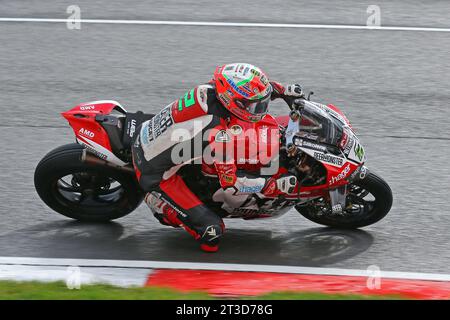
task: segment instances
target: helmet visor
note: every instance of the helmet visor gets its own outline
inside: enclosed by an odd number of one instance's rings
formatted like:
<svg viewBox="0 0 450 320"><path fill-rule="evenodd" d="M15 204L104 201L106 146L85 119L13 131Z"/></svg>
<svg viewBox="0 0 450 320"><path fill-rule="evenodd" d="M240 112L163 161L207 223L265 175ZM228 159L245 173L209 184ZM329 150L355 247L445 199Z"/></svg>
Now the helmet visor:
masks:
<svg viewBox="0 0 450 320"><path fill-rule="evenodd" d="M267 96L259 100L258 100L236 99L235 101L239 108L245 110L249 113L253 115L258 115L265 114L267 113L270 100L270 94L267 95Z"/></svg>

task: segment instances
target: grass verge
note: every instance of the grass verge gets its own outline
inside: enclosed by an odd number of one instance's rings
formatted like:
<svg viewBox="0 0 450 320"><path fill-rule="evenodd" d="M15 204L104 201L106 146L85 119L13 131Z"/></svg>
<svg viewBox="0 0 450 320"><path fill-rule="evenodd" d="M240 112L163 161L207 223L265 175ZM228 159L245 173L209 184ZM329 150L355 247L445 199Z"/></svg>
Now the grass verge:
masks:
<svg viewBox="0 0 450 320"><path fill-rule="evenodd" d="M35 282L26 282L0 281L0 300L200 300L215 299L215 297L211 296L204 292L190 292L186 293L167 288L149 287L137 287L123 288L105 284L83 285L79 290L75 289L69 290L64 282L53 282L49 283ZM289 292L276 292L255 297L239 297L239 299L283 300L347 300L376 299L397 299L400 297L390 296L368 296L313 293Z"/></svg>

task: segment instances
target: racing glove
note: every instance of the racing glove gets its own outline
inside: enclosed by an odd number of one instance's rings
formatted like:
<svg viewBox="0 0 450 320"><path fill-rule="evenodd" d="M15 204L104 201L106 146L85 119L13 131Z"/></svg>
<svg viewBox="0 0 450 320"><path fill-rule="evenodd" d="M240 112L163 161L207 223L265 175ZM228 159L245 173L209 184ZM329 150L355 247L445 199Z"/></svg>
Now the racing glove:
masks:
<svg viewBox="0 0 450 320"><path fill-rule="evenodd" d="M286 174L276 178L272 178L267 181L266 185L262 191L263 194L267 196L275 196L281 193L281 194L288 195L295 194L297 184L297 180L296 176L290 174Z"/></svg>
<svg viewBox="0 0 450 320"><path fill-rule="evenodd" d="M281 98L291 107L296 99L303 97L303 90L300 84L293 84L286 86L286 87L277 82L273 81L270 81L273 91L271 96L271 100Z"/></svg>
<svg viewBox="0 0 450 320"><path fill-rule="evenodd" d="M295 97L301 97L303 94L303 90L300 84L293 84L286 86L285 90L283 94L286 96Z"/></svg>

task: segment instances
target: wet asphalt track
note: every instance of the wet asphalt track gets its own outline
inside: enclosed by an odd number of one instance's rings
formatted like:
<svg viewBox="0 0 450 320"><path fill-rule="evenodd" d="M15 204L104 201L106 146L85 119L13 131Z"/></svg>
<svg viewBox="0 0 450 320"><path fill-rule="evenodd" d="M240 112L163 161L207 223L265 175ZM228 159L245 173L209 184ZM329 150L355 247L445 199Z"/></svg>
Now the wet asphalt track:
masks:
<svg viewBox="0 0 450 320"><path fill-rule="evenodd" d="M0 151L0 256L20 256L249 263L321 266L362 269L375 264L384 270L449 273L450 179L450 107L450 33L199 27L99 25L83 25L81 30L67 30L64 24L0 23ZM143 205L131 215L106 225L79 224L50 211L38 198L33 187L33 169L43 155L54 147L73 141L73 135L59 113L83 101L115 98L131 111L141 110L156 111L195 85L208 80L217 64L247 60L264 68L272 78L282 82L298 81L315 91L315 100L340 106L354 124L367 150L369 167L386 179L392 187L395 199L391 212L383 221L359 231L338 231L317 226L292 211L277 221L227 221L228 232L224 237L220 252L213 255L200 252L187 234L158 224ZM365 24L367 2L346 0L338 6L323 0L303 5L298 1L264 1L236 9L229 3L188 1L181 4L166 1L140 2L103 1L98 3L66 1L0 1L0 17L32 17L65 18L66 5L79 3L83 18L182 20L344 24ZM411 1L377 1L382 11L382 23L386 25L449 27L450 5L447 1ZM272 109L277 115L286 111L282 103L273 103Z"/></svg>

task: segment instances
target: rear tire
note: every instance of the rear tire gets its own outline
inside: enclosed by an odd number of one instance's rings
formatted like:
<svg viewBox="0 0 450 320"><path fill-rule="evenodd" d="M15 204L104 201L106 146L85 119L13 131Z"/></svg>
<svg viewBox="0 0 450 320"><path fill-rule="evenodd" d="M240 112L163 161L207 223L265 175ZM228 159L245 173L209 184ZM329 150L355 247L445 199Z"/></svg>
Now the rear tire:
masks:
<svg viewBox="0 0 450 320"><path fill-rule="evenodd" d="M369 209L362 213L355 214L351 213L341 216L340 215L318 214L319 209L311 205L299 205L295 207L299 213L308 219L316 223L332 227L338 228L355 229L373 224L384 218L390 210L393 202L393 198L391 189L389 186L383 179L372 172L370 172L363 180L355 181L353 185L368 192L376 199L368 205ZM348 195L347 200L348 202L349 197Z"/></svg>
<svg viewBox="0 0 450 320"><path fill-rule="evenodd" d="M135 210L143 200L143 194L134 176L111 168L84 163L81 159L84 147L75 143L59 147L51 151L40 161L35 170L34 181L36 190L41 199L53 210L67 217L81 221L96 222L105 222L125 216ZM69 182L65 181L71 178Z"/></svg>

